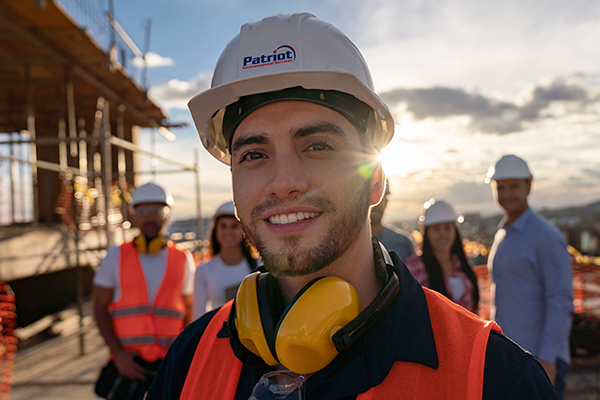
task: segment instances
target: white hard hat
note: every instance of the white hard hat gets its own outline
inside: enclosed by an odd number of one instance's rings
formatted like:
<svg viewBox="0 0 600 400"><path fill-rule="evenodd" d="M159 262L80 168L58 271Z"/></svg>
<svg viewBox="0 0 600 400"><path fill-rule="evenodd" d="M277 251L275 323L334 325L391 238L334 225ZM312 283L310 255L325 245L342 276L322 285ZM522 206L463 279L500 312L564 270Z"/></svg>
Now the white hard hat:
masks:
<svg viewBox="0 0 600 400"><path fill-rule="evenodd" d="M393 118L384 102L375 94L372 80L367 64L356 46L338 29L308 13L270 15L261 21L248 23L242 26L239 34L230 41L222 53L216 65L210 89L194 97L188 104L203 144L212 155L226 164L230 163L228 143L223 134L223 121L226 107L238 101L241 97L299 87L306 89L331 90L348 94L363 102L373 110L366 133L376 149L381 149L391 140L394 130Z"/></svg>
<svg viewBox="0 0 600 400"><path fill-rule="evenodd" d="M429 226L441 223L456 222L458 217L453 208L450 204L442 200L437 201L434 199L430 199L428 202L424 203L424 213L419 217L419 221L425 226Z"/></svg>
<svg viewBox="0 0 600 400"><path fill-rule="evenodd" d="M140 204L147 203L162 203L169 206L173 206L173 199L171 195L168 191L164 189L160 186L154 183L147 183L138 187L133 192L131 204L133 206Z"/></svg>
<svg viewBox="0 0 600 400"><path fill-rule="evenodd" d="M216 211L213 217L213 221L214 221L218 218L224 216L230 216L235 218L235 209L233 201L229 201L221 205Z"/></svg>
<svg viewBox="0 0 600 400"><path fill-rule="evenodd" d="M528 179L532 177L531 173L526 162L522 159L514 155L504 155L495 165L491 165L486 175L488 184L490 180L517 179Z"/></svg>

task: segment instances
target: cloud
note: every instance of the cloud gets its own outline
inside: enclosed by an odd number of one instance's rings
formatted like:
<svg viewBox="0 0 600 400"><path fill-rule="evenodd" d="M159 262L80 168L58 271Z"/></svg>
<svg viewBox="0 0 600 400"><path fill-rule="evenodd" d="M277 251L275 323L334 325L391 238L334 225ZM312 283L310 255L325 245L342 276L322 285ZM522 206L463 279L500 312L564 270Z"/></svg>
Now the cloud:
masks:
<svg viewBox="0 0 600 400"><path fill-rule="evenodd" d="M169 57L164 57L156 53L152 52L148 52L146 55L146 63L148 68L163 67L168 66L172 66L175 64L173 59ZM139 57L135 57L131 62L134 67L141 68L145 66L143 58Z"/></svg>
<svg viewBox="0 0 600 400"><path fill-rule="evenodd" d="M454 204L468 204L470 205L490 202L492 196L489 184L472 182L456 182L446 189L443 195L445 199Z"/></svg>
<svg viewBox="0 0 600 400"><path fill-rule="evenodd" d="M149 91L149 95L161 106L167 109L187 109L187 104L190 99L199 93L209 88L212 72L201 72L196 77L186 81L175 79L170 80L165 83L153 86Z"/></svg>
<svg viewBox="0 0 600 400"><path fill-rule="evenodd" d="M582 172L587 176L585 177L590 177L596 180L600 180L600 170L596 169L594 169L587 168L582 170Z"/></svg>
<svg viewBox="0 0 600 400"><path fill-rule="evenodd" d="M565 79L557 78L548 82L530 86L520 94L520 102L499 101L481 94L469 93L465 90L460 88L439 87L427 88L395 89L381 94L382 99L393 108L401 107L412 115L415 120L423 120L427 118L439 119L459 116L466 116L471 117L470 130L502 135L522 131L526 122L533 122L542 118L552 117L556 113L564 114L586 112L586 106L598 102L600 98L591 87L587 86L581 79ZM551 108L555 105L563 106Z"/></svg>

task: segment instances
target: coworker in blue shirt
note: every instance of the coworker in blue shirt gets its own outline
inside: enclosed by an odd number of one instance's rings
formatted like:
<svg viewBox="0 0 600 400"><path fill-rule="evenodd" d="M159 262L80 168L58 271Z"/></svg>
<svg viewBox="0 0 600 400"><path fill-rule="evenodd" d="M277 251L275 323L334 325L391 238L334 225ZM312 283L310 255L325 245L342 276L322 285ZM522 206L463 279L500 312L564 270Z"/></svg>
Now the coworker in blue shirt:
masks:
<svg viewBox="0 0 600 400"><path fill-rule="evenodd" d="M503 208L505 216L495 236L488 262L488 269L493 280L492 291L496 288L492 310L492 319L499 323L505 334L538 358L554 385L559 397L564 396L564 380L570 359L568 342L573 308L572 293L572 273L570 260L565 241L557 228L529 209L527 198L531 189L532 176L525 161L513 155L505 155L488 172L496 202Z"/></svg>
<svg viewBox="0 0 600 400"><path fill-rule="evenodd" d="M408 233L394 227L383 225L382 220L388 201L388 197L391 193L389 186L389 182L386 177L386 186L384 195L379 204L373 207L372 207L370 216L371 226L371 231L384 246L389 251L395 251L402 260L404 260L415 254L414 245L410 238L408 237Z"/></svg>

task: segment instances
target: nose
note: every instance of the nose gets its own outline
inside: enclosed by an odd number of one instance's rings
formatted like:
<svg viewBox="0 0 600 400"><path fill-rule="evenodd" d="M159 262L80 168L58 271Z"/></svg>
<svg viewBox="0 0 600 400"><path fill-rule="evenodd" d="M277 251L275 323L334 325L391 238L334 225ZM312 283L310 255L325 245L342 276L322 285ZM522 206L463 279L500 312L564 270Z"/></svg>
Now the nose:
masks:
<svg viewBox="0 0 600 400"><path fill-rule="evenodd" d="M304 194L308 191L309 185L309 177L298 156L294 154L280 155L274 164L271 173L271 178L265 189L266 195L273 198L286 199L292 198L296 196Z"/></svg>

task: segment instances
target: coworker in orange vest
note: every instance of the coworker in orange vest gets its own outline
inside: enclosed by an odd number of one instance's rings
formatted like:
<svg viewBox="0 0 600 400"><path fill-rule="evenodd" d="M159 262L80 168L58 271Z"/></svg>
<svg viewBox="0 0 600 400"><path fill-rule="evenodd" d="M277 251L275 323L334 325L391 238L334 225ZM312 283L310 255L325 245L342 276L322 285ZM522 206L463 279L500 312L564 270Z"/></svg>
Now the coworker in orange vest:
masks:
<svg viewBox="0 0 600 400"><path fill-rule="evenodd" d="M483 320L434 291L421 287L394 252L390 255L371 234L368 211L381 200L385 190L385 178L377 154L393 138L394 122L389 110L374 91L368 67L355 45L333 26L306 13L276 15L242 26L240 33L226 47L217 63L211 88L192 99L189 105L204 146L217 159L231 166L235 211L250 242L257 248L265 265L244 278L234 301L204 315L185 330L170 349L148 394L147 400L304 398L309 399L555 399L553 388L538 361L500 333L496 324Z"/></svg>
<svg viewBox="0 0 600 400"><path fill-rule="evenodd" d="M131 223L141 231L134 241L109 249L93 280L93 291L94 313L99 330L110 350L112 360L120 376L136 381L133 399L142 398L170 345L182 330L193 318L193 281L195 269L193 258L189 251L180 248L166 238L164 229L168 222L173 201L171 196L165 189L153 183L147 183L137 188L132 195Z"/></svg>

